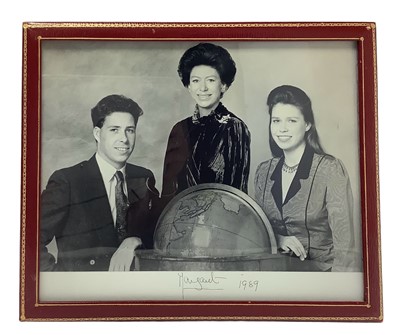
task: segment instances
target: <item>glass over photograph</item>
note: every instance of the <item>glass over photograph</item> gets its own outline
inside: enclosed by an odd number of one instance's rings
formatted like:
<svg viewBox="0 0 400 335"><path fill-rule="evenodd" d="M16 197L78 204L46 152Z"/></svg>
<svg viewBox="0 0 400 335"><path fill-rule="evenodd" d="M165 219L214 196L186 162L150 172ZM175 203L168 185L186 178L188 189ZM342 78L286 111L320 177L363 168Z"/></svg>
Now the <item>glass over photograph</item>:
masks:
<svg viewBox="0 0 400 335"><path fill-rule="evenodd" d="M41 45L41 153L39 245L40 301L173 300L202 300L363 301L364 290L362 256L360 165L358 115L358 50L356 41L122 41L44 40Z"/></svg>

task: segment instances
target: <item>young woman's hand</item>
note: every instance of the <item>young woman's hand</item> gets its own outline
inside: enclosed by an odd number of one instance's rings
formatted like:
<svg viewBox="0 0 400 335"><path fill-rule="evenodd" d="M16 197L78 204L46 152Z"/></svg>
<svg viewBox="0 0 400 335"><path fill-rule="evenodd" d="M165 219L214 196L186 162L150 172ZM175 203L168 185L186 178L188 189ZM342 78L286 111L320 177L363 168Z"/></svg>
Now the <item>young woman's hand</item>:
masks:
<svg viewBox="0 0 400 335"><path fill-rule="evenodd" d="M306 251L301 243L295 236L291 236L277 235L278 245L278 247L282 249L284 253L288 253L293 252L299 257L302 262L306 259L307 255Z"/></svg>

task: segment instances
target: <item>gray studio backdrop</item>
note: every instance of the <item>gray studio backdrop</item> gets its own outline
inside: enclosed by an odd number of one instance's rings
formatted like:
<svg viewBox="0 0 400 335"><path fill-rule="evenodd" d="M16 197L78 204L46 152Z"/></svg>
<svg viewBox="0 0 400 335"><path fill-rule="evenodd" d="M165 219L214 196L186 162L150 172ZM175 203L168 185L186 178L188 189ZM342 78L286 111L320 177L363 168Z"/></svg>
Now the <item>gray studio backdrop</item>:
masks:
<svg viewBox="0 0 400 335"><path fill-rule="evenodd" d="M89 159L96 150L89 110L103 97L110 94L124 94L139 103L145 114L139 119L136 146L129 162L152 169L157 181L157 188L161 191L163 159L170 130L176 122L192 114L194 103L186 89L181 83L177 73L178 61L185 50L198 42L83 41L42 41L42 119L41 184L43 190L52 171ZM237 65L237 77L222 101L229 110L245 121L251 133L251 167L249 183L249 196L254 196L254 173L259 163L271 157L268 142L268 114L266 106L267 95L275 87L284 84L296 85L306 91L312 100L318 132L325 150L343 161L349 173L354 194L355 218L354 222L360 248L360 197L357 82L357 43L348 41L276 42L265 41L255 42L214 42L227 48Z"/></svg>

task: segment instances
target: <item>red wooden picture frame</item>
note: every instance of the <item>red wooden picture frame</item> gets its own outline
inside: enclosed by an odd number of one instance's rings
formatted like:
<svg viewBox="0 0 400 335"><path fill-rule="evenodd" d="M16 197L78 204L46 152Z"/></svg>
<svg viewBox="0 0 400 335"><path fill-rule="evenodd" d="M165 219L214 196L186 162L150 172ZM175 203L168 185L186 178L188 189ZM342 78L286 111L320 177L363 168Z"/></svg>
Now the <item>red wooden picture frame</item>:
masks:
<svg viewBox="0 0 400 335"><path fill-rule="evenodd" d="M21 321L53 321L57 320L74 321L105 320L294 320L317 321L371 321L378 322L383 320L381 253L380 238L378 155L377 114L377 72L376 27L374 23L218 23L43 23L23 23L23 76L22 99L22 151L21 226L20 315ZM229 42L292 43L304 42L311 47L313 43L353 42L356 46L356 60L355 71L357 111L355 117L358 136L359 170L359 198L362 259L362 298L358 300L300 299L266 299L250 297L226 299L175 299L167 298L160 300L140 298L136 299L80 299L43 301L40 297L41 285L39 266L39 228L41 183L45 177L42 170L43 157L43 127L44 121L43 107L46 103L43 93L43 70L46 60L43 56L43 43L54 41L84 41L149 42L194 43L204 41L219 43Z"/></svg>

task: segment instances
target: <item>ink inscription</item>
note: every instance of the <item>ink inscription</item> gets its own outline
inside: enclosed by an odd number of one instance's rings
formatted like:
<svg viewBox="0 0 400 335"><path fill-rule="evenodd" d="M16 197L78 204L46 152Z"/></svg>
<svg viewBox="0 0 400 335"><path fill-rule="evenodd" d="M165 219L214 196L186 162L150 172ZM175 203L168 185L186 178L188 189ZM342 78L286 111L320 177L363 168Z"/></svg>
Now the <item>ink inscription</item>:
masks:
<svg viewBox="0 0 400 335"><path fill-rule="evenodd" d="M179 286L181 290L183 300L185 297L184 295L186 290L205 291L220 291L224 290L224 283L227 278L225 277L215 275L213 272L200 276L196 275L192 275L180 272L178 274Z"/></svg>

